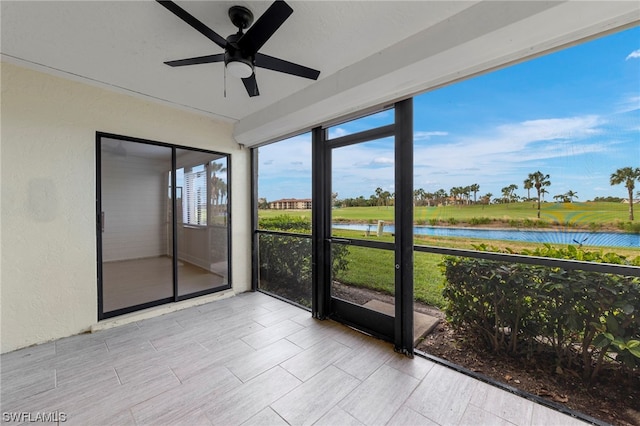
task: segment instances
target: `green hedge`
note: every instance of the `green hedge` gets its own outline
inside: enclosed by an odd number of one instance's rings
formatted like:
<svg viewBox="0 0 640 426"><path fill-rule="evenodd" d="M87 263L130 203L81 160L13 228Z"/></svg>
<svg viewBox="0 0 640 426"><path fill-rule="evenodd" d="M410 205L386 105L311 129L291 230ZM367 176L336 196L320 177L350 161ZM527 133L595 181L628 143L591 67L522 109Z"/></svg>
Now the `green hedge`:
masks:
<svg viewBox="0 0 640 426"><path fill-rule="evenodd" d="M258 248L260 279L259 284L260 288L307 307L311 307L312 299L312 251L311 238L300 236L286 236L266 234L259 234ZM283 215L269 218L261 218L259 222L259 229L304 233L311 234L311 223L309 218ZM348 247L341 245L332 245L332 271L334 276L347 268Z"/></svg>
<svg viewBox="0 0 640 426"><path fill-rule="evenodd" d="M483 341L495 352L504 352L532 357L541 352L552 353L558 366L572 368L578 365L587 381L595 378L605 364L613 360L613 365L634 369L640 367L640 278L620 275L478 259L448 256L443 259L442 268L446 280L443 295L446 300L445 312L450 323L459 330L467 332ZM548 244L537 250L522 254L620 264L639 264L640 257L630 261L613 253L589 252L573 246L557 249ZM487 251L487 246L475 247Z"/></svg>

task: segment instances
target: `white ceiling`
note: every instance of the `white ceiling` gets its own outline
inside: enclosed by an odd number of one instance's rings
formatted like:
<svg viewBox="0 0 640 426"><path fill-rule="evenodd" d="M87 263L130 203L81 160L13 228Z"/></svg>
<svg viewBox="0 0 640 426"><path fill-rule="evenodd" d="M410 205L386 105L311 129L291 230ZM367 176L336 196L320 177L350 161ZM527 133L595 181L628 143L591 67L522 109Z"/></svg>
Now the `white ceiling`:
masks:
<svg viewBox="0 0 640 426"><path fill-rule="evenodd" d="M227 76L225 98L223 65L219 63L174 68L164 65L164 61L219 53L223 50L154 1L1 1L1 5L1 59L62 76L149 99L235 123L234 136L239 143L253 145L291 134L344 115L388 103L465 77L520 60L603 33L637 24L640 20L640 2L636 1L372 1L287 1L295 11L259 52L321 70L318 82L259 68L255 71L261 96L249 98L240 80ZM257 19L270 5L271 1L189 1L177 0L178 4L223 37L236 32L227 15L228 8L236 4L248 7Z"/></svg>

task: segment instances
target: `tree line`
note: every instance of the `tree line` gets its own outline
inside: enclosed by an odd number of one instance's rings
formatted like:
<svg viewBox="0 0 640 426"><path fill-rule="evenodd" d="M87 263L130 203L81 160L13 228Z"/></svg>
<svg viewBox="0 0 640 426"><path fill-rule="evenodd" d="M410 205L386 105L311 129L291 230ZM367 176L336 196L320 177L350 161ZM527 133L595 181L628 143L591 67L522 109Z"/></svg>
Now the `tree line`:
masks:
<svg viewBox="0 0 640 426"><path fill-rule="evenodd" d="M541 204L551 185L550 175L537 171L529 174L523 181L523 187L527 192L526 197L520 197L515 193L520 188L514 183L501 188L501 195L494 198L494 194L489 192L483 195L478 196L480 185L476 183L470 185L453 187L448 191L442 188L432 192L428 192L421 188L414 190L414 205L421 206L456 205L513 203L519 201L532 201L536 203L537 217L540 218ZM358 207L391 206L395 203L395 194L379 187L367 198L360 196L352 198L337 199L337 194L333 194L333 205L340 207ZM624 184L628 191L629 215L629 220L634 220L633 209L634 200L633 195L636 181L640 181L640 167L625 167L616 170L610 177L610 186ZM562 194L553 195L553 199L559 202L572 202L579 197L576 191L570 190ZM622 200L615 197L598 197L594 201ZM636 195L640 196L640 192Z"/></svg>

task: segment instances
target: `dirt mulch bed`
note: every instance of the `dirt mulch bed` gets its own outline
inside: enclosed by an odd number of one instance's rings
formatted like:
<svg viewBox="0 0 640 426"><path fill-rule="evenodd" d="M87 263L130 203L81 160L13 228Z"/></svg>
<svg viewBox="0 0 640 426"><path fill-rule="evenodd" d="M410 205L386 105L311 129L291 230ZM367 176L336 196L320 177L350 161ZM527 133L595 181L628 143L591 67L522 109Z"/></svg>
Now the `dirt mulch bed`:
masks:
<svg viewBox="0 0 640 426"><path fill-rule="evenodd" d="M440 323L415 349L458 365L466 369L512 387L543 398L606 423L623 426L640 426L640 373L630 376L620 377L602 370L598 383L585 384L577 372L559 369L549 360L530 360L494 354L468 342L464 335L455 332L444 320L444 315L439 309L419 303L414 303L414 310L442 319ZM393 297L384 293L344 285L333 282L333 295L362 305L372 299L394 304Z"/></svg>
<svg viewBox="0 0 640 426"><path fill-rule="evenodd" d="M610 424L625 426L640 426L640 373L632 376L618 377L605 371L601 371L599 381L593 384L585 384L578 373L557 368L551 360L530 360L495 354L485 351L465 341L465 337L457 333L445 322L441 322L432 333L426 336L416 349L451 362L472 371L491 378L496 381L540 397Z"/></svg>

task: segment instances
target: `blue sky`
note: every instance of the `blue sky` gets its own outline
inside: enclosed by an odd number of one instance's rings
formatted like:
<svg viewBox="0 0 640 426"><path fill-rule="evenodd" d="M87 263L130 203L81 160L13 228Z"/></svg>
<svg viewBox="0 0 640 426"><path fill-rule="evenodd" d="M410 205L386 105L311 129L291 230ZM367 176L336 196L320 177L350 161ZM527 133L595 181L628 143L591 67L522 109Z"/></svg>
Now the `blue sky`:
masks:
<svg viewBox="0 0 640 426"><path fill-rule="evenodd" d="M528 174L538 170L551 176L548 199L571 190L578 194L578 202L608 195L626 197L625 186L609 186L609 177L618 167L640 167L640 26L420 95L414 97L414 186L428 192L476 183L480 185L479 196L489 192L499 197L502 187L518 184L517 194L524 197L523 181ZM259 162L259 196L271 200L288 197L309 198L311 193L311 156L310 135L306 134L261 148ZM341 198L371 195L377 186L393 192L393 147L390 139L334 150L334 189ZM342 135L388 123L393 119L391 111L330 129L331 135Z"/></svg>

